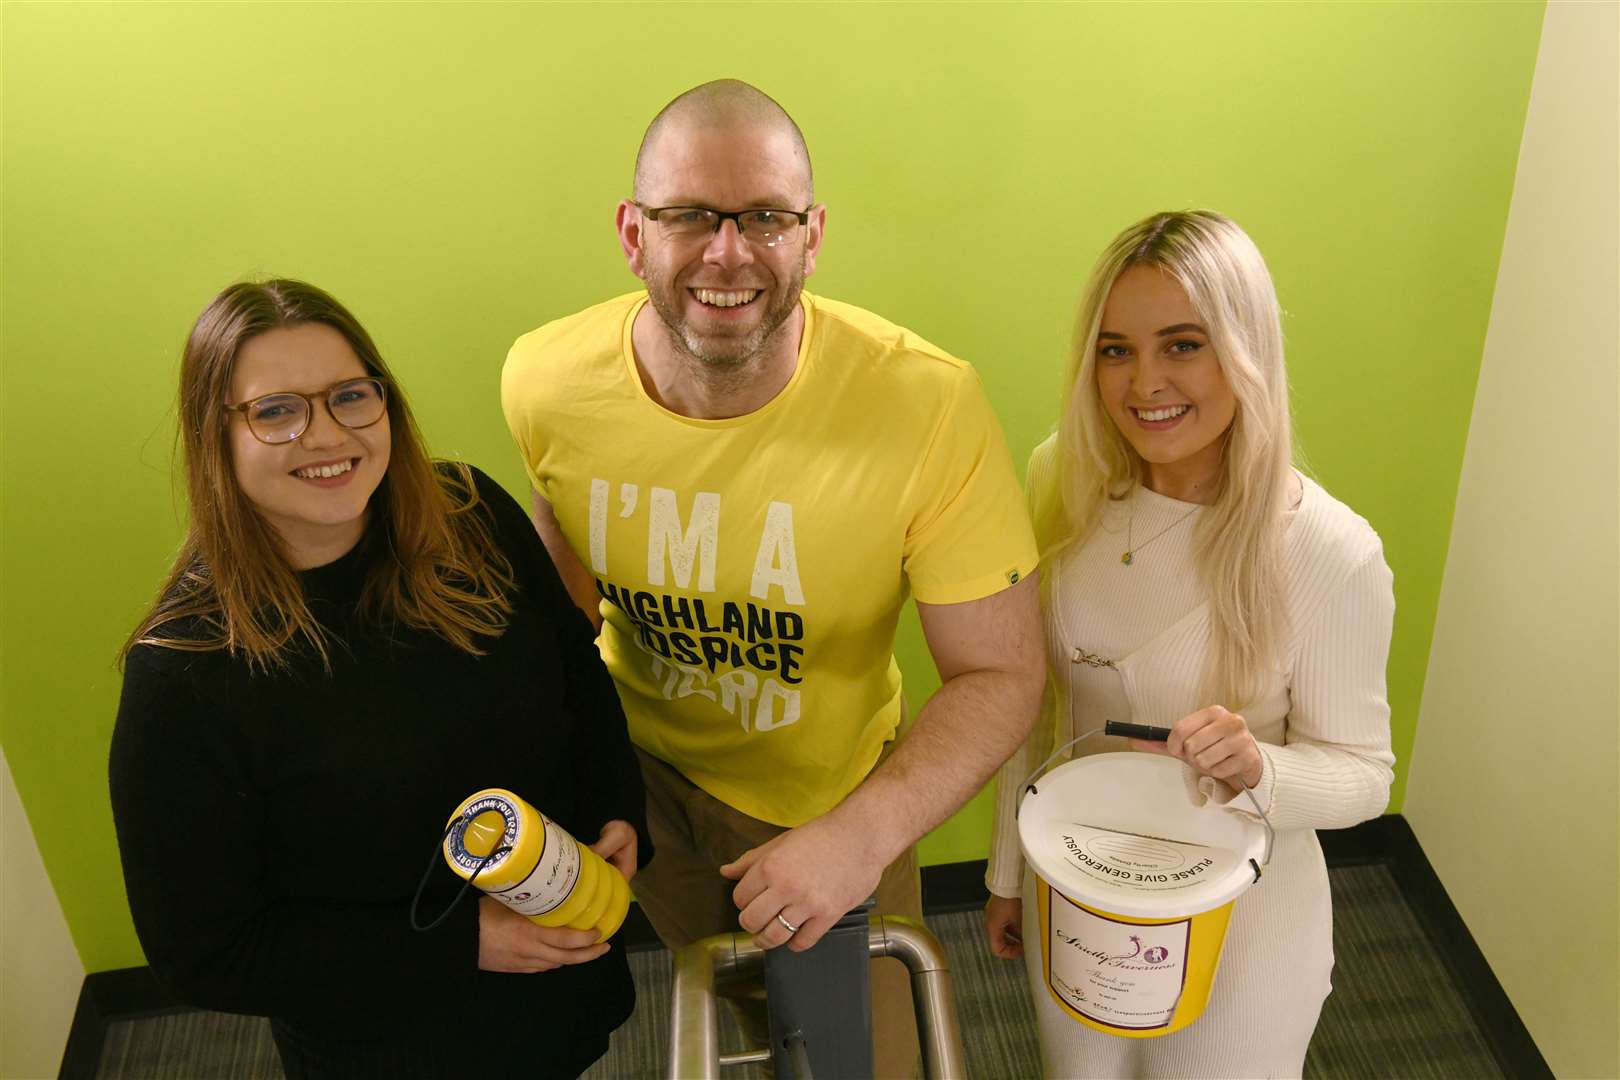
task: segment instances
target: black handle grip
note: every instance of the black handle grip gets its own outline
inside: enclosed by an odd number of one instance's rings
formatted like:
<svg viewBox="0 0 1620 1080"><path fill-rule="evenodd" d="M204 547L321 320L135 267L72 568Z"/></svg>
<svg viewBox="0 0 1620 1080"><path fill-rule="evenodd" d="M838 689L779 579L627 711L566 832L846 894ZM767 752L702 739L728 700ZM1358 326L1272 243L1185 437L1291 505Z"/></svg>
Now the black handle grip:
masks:
<svg viewBox="0 0 1620 1080"><path fill-rule="evenodd" d="M1162 742L1167 741L1171 733L1169 728L1144 725L1109 720L1105 722L1104 734L1111 736L1118 736L1150 741Z"/></svg>

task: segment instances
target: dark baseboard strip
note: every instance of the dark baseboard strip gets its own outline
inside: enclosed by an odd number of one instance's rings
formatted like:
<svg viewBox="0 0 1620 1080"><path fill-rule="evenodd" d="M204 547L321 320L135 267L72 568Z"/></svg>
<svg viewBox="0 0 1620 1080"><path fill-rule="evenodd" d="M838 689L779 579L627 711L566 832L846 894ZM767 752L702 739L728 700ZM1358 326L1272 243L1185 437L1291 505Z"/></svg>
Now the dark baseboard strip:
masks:
<svg viewBox="0 0 1620 1080"><path fill-rule="evenodd" d="M91 973L84 978L58 1076L64 1080L92 1080L97 1074L107 1025L113 1022L184 1010L188 1007L175 1001L159 984L148 966Z"/></svg>
<svg viewBox="0 0 1620 1080"><path fill-rule="evenodd" d="M106 1028L110 1020L95 1006L92 982L114 972L98 972L85 975L58 1073L60 1080L92 1080L97 1075Z"/></svg>
<svg viewBox="0 0 1620 1080"><path fill-rule="evenodd" d="M1521 1080L1532 1078L1551 1080L1554 1075L1440 881L1407 821L1401 815L1388 815L1356 828L1374 827L1380 835L1376 843L1384 850L1387 865L1423 930L1450 971L1462 995L1479 1022L1479 1028L1505 1076Z"/></svg>
<svg viewBox="0 0 1620 1080"><path fill-rule="evenodd" d="M1387 823L1396 818L1389 816L1364 822L1349 828L1333 830L1318 830L1318 839L1323 851L1326 864L1330 868L1389 862L1391 856L1390 845L1391 832Z"/></svg>
<svg viewBox="0 0 1620 1080"><path fill-rule="evenodd" d="M923 867L921 872L924 909L929 914L980 909L987 902L989 894L984 885L986 860L974 860ZM1390 859L1391 831L1384 823L1398 818L1383 818L1343 830L1319 831L1319 835L1328 867L1384 862Z"/></svg>
<svg viewBox="0 0 1620 1080"><path fill-rule="evenodd" d="M923 867L921 871L924 913L933 914L982 909L990 896L985 886L986 863L984 859Z"/></svg>
<svg viewBox="0 0 1620 1080"><path fill-rule="evenodd" d="M1405 819L1391 814L1347 829L1318 832L1328 867L1381 863L1388 865L1403 894L1457 982L1505 1076L1517 1078L1552 1078L1552 1073L1452 903ZM85 977L59 1075L62 1080L94 1080L108 1023L181 1009L158 984L147 967L93 973ZM983 884L985 861L977 860L922 868L924 911L932 914L981 908L989 896ZM640 906L633 904L621 931L626 950L637 951L661 947Z"/></svg>

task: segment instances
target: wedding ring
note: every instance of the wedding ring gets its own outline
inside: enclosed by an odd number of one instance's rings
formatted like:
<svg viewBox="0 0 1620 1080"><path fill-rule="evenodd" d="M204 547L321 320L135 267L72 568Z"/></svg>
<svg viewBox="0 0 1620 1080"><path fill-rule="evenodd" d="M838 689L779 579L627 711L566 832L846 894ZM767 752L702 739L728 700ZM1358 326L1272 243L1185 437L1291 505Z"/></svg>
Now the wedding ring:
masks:
<svg viewBox="0 0 1620 1080"><path fill-rule="evenodd" d="M792 935L797 933L799 928L790 922L779 912L775 917L778 922Z"/></svg>

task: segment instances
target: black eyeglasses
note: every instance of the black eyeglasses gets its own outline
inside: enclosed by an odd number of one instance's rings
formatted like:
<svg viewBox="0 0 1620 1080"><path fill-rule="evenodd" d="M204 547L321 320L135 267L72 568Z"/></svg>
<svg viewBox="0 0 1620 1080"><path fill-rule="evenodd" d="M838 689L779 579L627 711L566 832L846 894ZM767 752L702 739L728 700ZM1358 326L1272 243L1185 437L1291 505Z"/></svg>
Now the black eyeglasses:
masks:
<svg viewBox="0 0 1620 1080"><path fill-rule="evenodd" d="M334 421L346 428L357 429L368 427L380 421L386 412L386 383L379 378L368 377L346 380L314 394L304 394L292 391L267 394L239 404L222 406L228 411L242 413L253 436L265 444L284 444L298 439L307 429L318 401L323 402Z"/></svg>
<svg viewBox="0 0 1620 1080"><path fill-rule="evenodd" d="M635 203L641 213L658 224L662 237L677 242L693 241L713 235L727 219L733 221L740 235L750 243L767 248L781 245L794 237L798 228L807 223L811 210L796 211L774 208L761 208L729 212L698 206L645 207Z"/></svg>

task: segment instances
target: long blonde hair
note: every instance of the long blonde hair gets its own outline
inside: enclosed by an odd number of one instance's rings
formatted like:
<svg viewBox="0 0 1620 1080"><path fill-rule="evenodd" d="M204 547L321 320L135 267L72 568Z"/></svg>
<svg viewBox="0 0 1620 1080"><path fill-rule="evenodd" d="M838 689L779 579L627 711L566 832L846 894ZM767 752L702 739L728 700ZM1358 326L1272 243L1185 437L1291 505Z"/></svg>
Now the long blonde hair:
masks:
<svg viewBox="0 0 1620 1080"><path fill-rule="evenodd" d="M1110 501L1123 499L1147 479L1146 465L1108 416L1096 390L1096 349L1103 309L1116 280L1128 268L1154 265L1182 285L1210 335L1223 374L1237 401L1235 417L1225 436L1221 471L1212 503L1200 518L1196 536L1199 572L1207 588L1211 615L1211 650L1205 678L1209 699L1240 710L1262 693L1265 669L1279 665L1287 631L1282 572L1284 517L1292 458L1291 422L1279 307L1269 272L1254 242L1232 220L1210 210L1155 213L1120 233L1100 257L1082 295L1073 352L1067 368L1058 433L1058 498L1045 501L1060 517L1044 524L1045 560L1092 533Z"/></svg>
<svg viewBox="0 0 1620 1080"><path fill-rule="evenodd" d="M329 325L345 338L369 374L385 380L392 444L387 472L370 501L371 526L381 550L365 568L359 611L373 625L395 624L431 631L467 653L480 653L479 638L501 635L511 614L512 569L474 509L480 501L470 473L464 464L437 470L427 454L404 395L367 332L335 298L306 282L279 279L232 284L217 296L198 317L183 352L179 392L179 450L184 459L189 509L187 535L152 609L124 645L121 656L140 644L194 651L225 649L246 659L252 670L285 669L302 646L310 649L329 667L328 635L308 607L301 582L278 535L253 507L235 480L224 408L235 360L249 339L272 329L310 323Z"/></svg>

